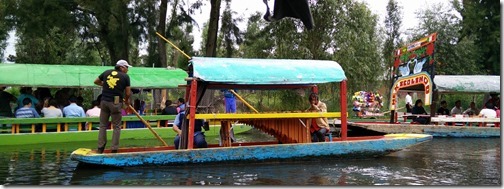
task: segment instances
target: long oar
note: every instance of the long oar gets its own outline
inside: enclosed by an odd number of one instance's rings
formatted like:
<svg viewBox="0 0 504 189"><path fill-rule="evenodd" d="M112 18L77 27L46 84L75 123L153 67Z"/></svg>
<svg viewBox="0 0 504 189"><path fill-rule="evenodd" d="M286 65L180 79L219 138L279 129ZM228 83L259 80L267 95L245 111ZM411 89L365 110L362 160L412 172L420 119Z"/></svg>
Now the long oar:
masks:
<svg viewBox="0 0 504 189"><path fill-rule="evenodd" d="M191 59L191 57L184 52L175 45L170 41L161 35L160 33L156 32L157 35L164 40L174 47L174 48L184 55L186 58Z"/></svg>
<svg viewBox="0 0 504 189"><path fill-rule="evenodd" d="M233 90L231 89L232 90L228 90L232 93L241 101L248 107L254 111L256 113L260 113L245 100Z"/></svg>
<svg viewBox="0 0 504 189"><path fill-rule="evenodd" d="M145 126L147 126L150 131L154 134L156 138L164 144L164 146L168 146L168 144L153 130L148 122L145 121L134 108L130 105L128 107L134 112L139 119L143 122Z"/></svg>

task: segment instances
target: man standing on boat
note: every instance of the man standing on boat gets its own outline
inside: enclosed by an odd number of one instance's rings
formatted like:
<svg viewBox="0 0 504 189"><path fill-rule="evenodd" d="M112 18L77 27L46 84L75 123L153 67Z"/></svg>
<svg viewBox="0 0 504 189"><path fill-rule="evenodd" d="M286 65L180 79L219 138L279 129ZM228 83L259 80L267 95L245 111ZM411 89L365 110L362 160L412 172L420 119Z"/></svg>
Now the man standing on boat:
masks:
<svg viewBox="0 0 504 189"><path fill-rule="evenodd" d="M131 95L130 83L130 79L127 73L130 66L126 60L119 60L116 64L115 69L107 70L102 73L94 82L97 85L102 86L101 106L100 117L100 123L98 139L98 148L97 153L103 153L107 142L106 130L109 123L109 117L111 117L113 129L111 152L116 154L120 143L119 142L121 127L121 118L122 120L121 110L123 106L123 96L124 98L124 104L129 107L129 99Z"/></svg>

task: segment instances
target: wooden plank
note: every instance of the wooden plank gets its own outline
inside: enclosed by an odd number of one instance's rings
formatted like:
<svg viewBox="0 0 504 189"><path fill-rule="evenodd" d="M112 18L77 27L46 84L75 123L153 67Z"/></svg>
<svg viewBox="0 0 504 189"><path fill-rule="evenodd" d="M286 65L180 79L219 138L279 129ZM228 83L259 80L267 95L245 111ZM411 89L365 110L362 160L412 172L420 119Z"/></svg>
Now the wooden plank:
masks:
<svg viewBox="0 0 504 189"><path fill-rule="evenodd" d="M48 125L44 123L43 125L42 123L42 133L46 133L47 126Z"/></svg>
<svg viewBox="0 0 504 189"><path fill-rule="evenodd" d="M195 120L196 119L202 119L213 120L211 119L220 120L227 120L250 119L263 119L286 118L317 118L321 117L334 118L340 118L342 113L338 112L307 112L305 113L270 113L248 114L243 114L245 113L237 114L196 114Z"/></svg>

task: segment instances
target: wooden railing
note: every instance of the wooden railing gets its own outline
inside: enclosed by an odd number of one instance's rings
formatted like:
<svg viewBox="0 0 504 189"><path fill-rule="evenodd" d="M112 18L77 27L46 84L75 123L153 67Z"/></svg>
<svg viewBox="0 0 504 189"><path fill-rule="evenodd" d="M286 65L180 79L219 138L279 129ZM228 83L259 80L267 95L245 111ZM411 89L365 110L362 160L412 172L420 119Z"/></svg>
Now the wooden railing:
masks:
<svg viewBox="0 0 504 189"><path fill-rule="evenodd" d="M311 119L316 118L341 118L341 112L317 112L313 113L309 113L269 113L247 114L196 114L194 119L205 119L212 122L220 122L221 128L221 139L223 142L223 146L231 146L230 137L229 139L231 123L236 122L243 123L251 126L273 136L281 142L284 143L307 143L311 142L310 129L311 123Z"/></svg>
<svg viewBox="0 0 504 189"><path fill-rule="evenodd" d="M6 118L0 119L0 124L12 124L11 132L12 134L19 133L21 125L31 125L31 133L35 133L35 125L42 124L42 133L46 132L48 124L56 124L57 132L61 132L61 125L64 126L63 130L67 132L69 128L69 124L77 124L77 130L82 132L82 124L88 122L88 129L86 130L91 130L93 123L99 123L99 117L80 117L78 118ZM156 115L152 116L141 116L148 122L157 122L157 127L161 127L161 121L168 120L174 120L175 115ZM122 120L122 129L126 129L126 122L139 121L141 120L138 117L134 116L123 116L121 122Z"/></svg>

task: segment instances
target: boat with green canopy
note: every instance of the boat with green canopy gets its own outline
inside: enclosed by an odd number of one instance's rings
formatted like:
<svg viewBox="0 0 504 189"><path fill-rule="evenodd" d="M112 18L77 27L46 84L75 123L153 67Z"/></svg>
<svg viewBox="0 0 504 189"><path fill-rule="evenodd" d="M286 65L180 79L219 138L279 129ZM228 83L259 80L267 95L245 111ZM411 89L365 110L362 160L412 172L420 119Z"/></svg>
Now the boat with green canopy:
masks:
<svg viewBox="0 0 504 189"><path fill-rule="evenodd" d="M0 118L0 125L4 125L0 134L0 146L11 145L52 143L74 141L93 141L97 139L97 130L82 130L80 125L86 122L97 125L100 119L96 117L87 117L85 118ZM42 87L55 88L98 88L93 82L103 71L114 68L109 66L65 65L33 64L23 64L19 63L11 64L4 63L0 65L0 86ZM187 83L184 79L188 76L186 71L176 68L163 68L131 67L128 73L130 77L132 88L151 89L171 89L178 88L179 85ZM133 116L123 116L123 129L125 129L121 134L121 140L136 139L152 139L154 138L148 129L144 128L126 129L126 122L137 122L141 120ZM172 129L160 124L163 120L174 120L175 115L152 115L143 117L147 122L152 122L157 132L164 138L173 138L175 134ZM236 133L247 131L251 127L236 127ZM42 132L35 132L35 125L42 125ZM208 131L207 135L211 136L218 135L218 132ZM56 128L56 132L46 132L50 126ZM70 131L72 125L77 127L76 131ZM110 130L107 135L112 135ZM25 134L21 131L27 131Z"/></svg>

